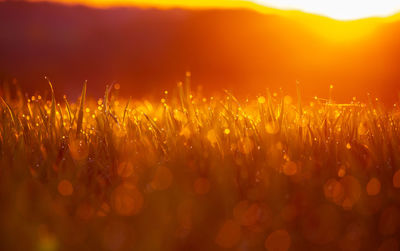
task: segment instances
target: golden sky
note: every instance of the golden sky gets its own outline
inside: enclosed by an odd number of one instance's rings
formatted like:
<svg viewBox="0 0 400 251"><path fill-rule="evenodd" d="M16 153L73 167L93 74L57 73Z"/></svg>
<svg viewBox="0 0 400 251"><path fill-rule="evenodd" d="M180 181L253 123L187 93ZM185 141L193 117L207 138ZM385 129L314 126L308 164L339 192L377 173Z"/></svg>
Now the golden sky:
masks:
<svg viewBox="0 0 400 251"><path fill-rule="evenodd" d="M236 7L245 7L258 9L265 12L274 12L271 9L259 7L258 5L287 10L299 10L305 12L317 14L340 20L352 20L376 16L383 17L392 15L400 11L400 0L254 0L250 1L236 0L51 0L49 1L69 3L72 4L77 3L103 7L112 6L128 6L126 5L140 6L165 7L169 8L174 7L191 7L195 8L218 7L225 7L229 8Z"/></svg>

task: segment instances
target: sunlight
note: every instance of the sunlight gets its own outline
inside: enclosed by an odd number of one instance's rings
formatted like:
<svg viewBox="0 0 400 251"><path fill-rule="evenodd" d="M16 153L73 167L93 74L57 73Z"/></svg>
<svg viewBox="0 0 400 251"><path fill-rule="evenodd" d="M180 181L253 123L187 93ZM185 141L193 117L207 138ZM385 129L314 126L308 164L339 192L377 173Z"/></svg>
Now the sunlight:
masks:
<svg viewBox="0 0 400 251"><path fill-rule="evenodd" d="M270 7L273 7L281 9L285 9L298 10L310 13L318 14L340 20L353 20L371 17L386 17L394 14L400 10L400 1L396 0L382 0L378 1L374 0L327 0L323 1L319 0L253 0L253 2Z"/></svg>
<svg viewBox="0 0 400 251"><path fill-rule="evenodd" d="M119 6L140 6L166 8L182 7L197 8L248 8L260 10L263 12L275 12L272 8L283 10L295 10L324 16L339 20L354 20L372 17L387 17L400 11L400 1L396 0L382 0L378 1L374 0L311 0L47 0L49 1L66 3L67 4L83 4L100 7ZM29 0L32 1L42 1L40 0ZM265 7L267 9L261 9Z"/></svg>
<svg viewBox="0 0 400 251"><path fill-rule="evenodd" d="M361 39L365 39L368 35L372 34L381 23L373 19L354 20L343 22L338 21L329 19L324 19L320 18L318 19L297 19L299 23L303 23L304 26L309 28L309 29L323 38L330 41L334 43L348 43L352 41L355 42L359 41Z"/></svg>

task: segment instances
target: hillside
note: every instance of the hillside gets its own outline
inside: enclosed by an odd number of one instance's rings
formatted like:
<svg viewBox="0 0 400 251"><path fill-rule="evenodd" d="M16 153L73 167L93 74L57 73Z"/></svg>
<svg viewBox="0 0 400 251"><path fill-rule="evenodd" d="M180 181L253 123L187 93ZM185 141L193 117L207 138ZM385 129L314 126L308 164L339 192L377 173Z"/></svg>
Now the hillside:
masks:
<svg viewBox="0 0 400 251"><path fill-rule="evenodd" d="M15 76L26 91L32 92L47 87L42 77L47 74L56 84L59 94L65 93L76 97L84 80L89 79L89 86L96 95L102 95L105 84L117 81L123 86L126 94L138 97L155 92L161 88L170 88L183 78L185 71L192 71L194 85L201 85L207 90L231 89L236 93L255 94L269 88L277 91L281 86L285 92L293 93L295 80L301 81L305 96L327 96L329 84L333 84L339 101L347 101L355 95L365 98L368 91L390 102L397 100L396 86L400 79L400 75L395 66L400 63L399 38L400 23L383 24L371 33L346 43L326 38L295 19L276 15L266 15L248 10L165 10L126 8L97 9L80 6L67 6L45 3L1 2L0 8L0 79L9 81Z"/></svg>

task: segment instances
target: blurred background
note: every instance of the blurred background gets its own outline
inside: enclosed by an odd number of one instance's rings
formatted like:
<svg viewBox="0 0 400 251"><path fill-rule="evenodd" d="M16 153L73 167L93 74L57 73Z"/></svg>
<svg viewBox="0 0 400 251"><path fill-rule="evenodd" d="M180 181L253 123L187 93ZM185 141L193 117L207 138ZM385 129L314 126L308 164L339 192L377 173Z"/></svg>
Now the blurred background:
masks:
<svg viewBox="0 0 400 251"><path fill-rule="evenodd" d="M366 100L368 92L390 104L398 100L400 73L400 22L392 18L390 22L375 19L343 22L303 13L297 13L292 15L264 14L247 9L164 9L127 7L113 8L96 8L41 2L34 3L21 1L0 1L0 81L10 83L17 81L27 93L46 90L48 86L43 76L47 76L52 80L58 95L66 94L72 98L78 97L84 80L88 80L88 94L94 96L103 95L106 84L120 83L123 95L140 98L146 96L161 94L164 90L173 88L179 80L183 80L187 70L192 73L193 86L202 86L204 92L212 94L227 88L240 97L263 93L267 88L278 93L281 87L284 93L296 95L296 81L300 82L304 98L328 97L330 84L334 86L333 95L338 102L349 102L354 95L361 100Z"/></svg>

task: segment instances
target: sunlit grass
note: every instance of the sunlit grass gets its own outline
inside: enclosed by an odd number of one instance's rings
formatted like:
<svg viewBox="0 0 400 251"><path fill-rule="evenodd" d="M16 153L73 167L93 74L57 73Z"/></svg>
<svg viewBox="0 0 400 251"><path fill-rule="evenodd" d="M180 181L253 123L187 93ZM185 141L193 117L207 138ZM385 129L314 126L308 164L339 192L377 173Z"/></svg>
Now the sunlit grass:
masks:
<svg viewBox="0 0 400 251"><path fill-rule="evenodd" d="M44 250L132 250L186 250L190 249L211 250L223 248L282 250L299 250L329 246L344 250L363 250L396 247L400 228L400 133L400 110L395 106L389 109L372 99L366 104L355 101L347 104L336 104L331 95L326 99L301 100L301 85L296 98L269 91L252 99L239 100L227 90L217 97L207 97L190 90L190 73L185 80L174 90L163 91L159 102L118 98L121 86L107 86L104 97L97 100L86 96L91 87L85 83L79 100L75 102L55 98L51 83L46 95L24 96L18 88L12 93L3 88L0 121L0 212L2 244L7 249Z"/></svg>

